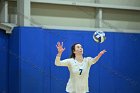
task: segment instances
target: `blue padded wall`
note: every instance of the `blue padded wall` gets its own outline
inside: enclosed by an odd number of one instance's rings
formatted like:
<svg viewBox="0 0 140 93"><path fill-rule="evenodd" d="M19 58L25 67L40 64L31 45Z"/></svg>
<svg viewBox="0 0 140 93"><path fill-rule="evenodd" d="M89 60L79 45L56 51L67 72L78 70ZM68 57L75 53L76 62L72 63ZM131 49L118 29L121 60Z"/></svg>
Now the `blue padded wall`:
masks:
<svg viewBox="0 0 140 93"><path fill-rule="evenodd" d="M92 36L94 32L88 31L66 30L48 29L44 29L32 27L17 27L9 37L5 36L3 32L0 33L0 42L4 37L4 44L9 52L8 51L9 57L6 51L3 56L1 53L1 60L5 60L1 64L6 66L8 63L8 67L1 69L6 72L1 71L1 75L3 79L0 78L0 80L7 79L6 77L9 76L8 81L2 83L5 85L1 85L0 90L4 90L9 89L9 93L66 93L65 88L69 77L69 73L67 67L58 67L54 65L55 57L57 53L56 45L57 41L63 41L66 49L62 55L62 59L68 58L71 52L70 48L72 44L78 42L82 44L84 49L84 56L90 56L95 57L101 50L106 49L107 53L104 55L102 57L96 64L92 66L90 70L89 85L90 93L140 93L140 64L140 49L139 51L140 43L140 34L128 33L124 33L106 32L106 36L107 38L105 42L101 44L99 44L93 41ZM6 41L10 42L7 45ZM0 46L3 46L2 43Z"/></svg>
<svg viewBox="0 0 140 93"><path fill-rule="evenodd" d="M66 49L62 56L62 59L68 58L70 54L70 47L73 43L78 42L82 44L84 49L84 56L96 56L102 49L106 49L108 51L99 61L99 62L92 66L90 73L89 82L90 93L109 93L107 92L116 93L120 93L124 92L129 93L138 93L140 92L139 87L139 81L140 76L138 71L140 70L139 68L140 64L139 62L140 60L138 56L140 53L139 49L140 45L139 46L140 40L140 34L126 33L116 33L106 32L107 39L104 43L100 44L94 42L92 38L93 32L87 31L72 31L58 30L50 29L46 30L39 28L22 28L20 29L21 35L21 43L20 47L21 51L21 56L23 59L23 61L21 61L21 93L31 93L29 92L38 93L65 93L65 89L67 81L68 81L69 73L67 68L65 67L58 67L54 65L54 60L57 53L56 46L57 41L63 41Z"/></svg>
<svg viewBox="0 0 140 93"><path fill-rule="evenodd" d="M20 28L21 36L20 35L21 43L20 47L21 53L21 62L20 60L21 67L20 65L21 73L20 71L21 75L21 93L50 93L50 63L49 58L50 60L49 51L48 53L49 49L50 46L45 46L46 44L48 45L50 41L46 33L46 38L45 35L45 31L39 28L30 28L26 27L28 28Z"/></svg>
<svg viewBox="0 0 140 93"><path fill-rule="evenodd" d="M0 93L8 93L8 36L4 33L6 32L0 29Z"/></svg>
<svg viewBox="0 0 140 93"><path fill-rule="evenodd" d="M20 63L21 59L20 52L20 34L19 29L21 28L14 28L12 32L13 33L9 35L9 43L8 52L9 56L8 54L9 58L9 68L8 66L9 72L9 84L8 82L9 88L9 93L20 93L20 65L21 67Z"/></svg>

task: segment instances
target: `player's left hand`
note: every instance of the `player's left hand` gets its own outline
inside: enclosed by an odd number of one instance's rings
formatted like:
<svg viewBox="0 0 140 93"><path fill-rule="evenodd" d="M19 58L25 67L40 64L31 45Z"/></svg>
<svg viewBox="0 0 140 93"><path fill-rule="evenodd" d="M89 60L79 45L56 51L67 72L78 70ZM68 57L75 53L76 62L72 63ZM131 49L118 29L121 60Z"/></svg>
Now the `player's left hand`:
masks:
<svg viewBox="0 0 140 93"><path fill-rule="evenodd" d="M108 52L106 50L102 50L98 55L100 57L106 52Z"/></svg>
<svg viewBox="0 0 140 93"><path fill-rule="evenodd" d="M102 54L103 54L108 51L105 50L103 50L99 53Z"/></svg>

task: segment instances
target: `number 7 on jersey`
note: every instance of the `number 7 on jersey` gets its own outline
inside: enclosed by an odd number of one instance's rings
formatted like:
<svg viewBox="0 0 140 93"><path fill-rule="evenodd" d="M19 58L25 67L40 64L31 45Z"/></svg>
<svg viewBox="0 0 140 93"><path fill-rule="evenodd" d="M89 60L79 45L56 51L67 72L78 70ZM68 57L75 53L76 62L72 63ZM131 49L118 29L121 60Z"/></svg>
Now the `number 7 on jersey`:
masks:
<svg viewBox="0 0 140 93"><path fill-rule="evenodd" d="M84 69L79 69L80 73L78 74L81 75L83 70Z"/></svg>

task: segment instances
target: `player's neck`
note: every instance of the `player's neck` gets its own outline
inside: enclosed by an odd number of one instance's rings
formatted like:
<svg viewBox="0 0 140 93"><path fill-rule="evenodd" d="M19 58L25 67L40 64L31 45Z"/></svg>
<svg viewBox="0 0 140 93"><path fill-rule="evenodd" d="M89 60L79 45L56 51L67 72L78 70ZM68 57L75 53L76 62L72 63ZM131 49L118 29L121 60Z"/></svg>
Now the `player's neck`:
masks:
<svg viewBox="0 0 140 93"><path fill-rule="evenodd" d="M76 55L75 58L75 60L79 61L77 62L82 62L83 60L83 56L81 55Z"/></svg>

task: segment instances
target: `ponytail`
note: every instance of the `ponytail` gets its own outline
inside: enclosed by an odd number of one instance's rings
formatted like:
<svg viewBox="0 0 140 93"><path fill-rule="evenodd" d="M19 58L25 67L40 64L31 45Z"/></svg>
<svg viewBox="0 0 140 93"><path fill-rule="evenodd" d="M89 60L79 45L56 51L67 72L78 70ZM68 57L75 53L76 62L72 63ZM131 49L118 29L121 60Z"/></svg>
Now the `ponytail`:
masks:
<svg viewBox="0 0 140 93"><path fill-rule="evenodd" d="M75 52L74 54L75 49L75 45L79 44L81 43L76 43L72 45L71 49L71 53L70 58L74 58L75 60Z"/></svg>

